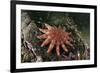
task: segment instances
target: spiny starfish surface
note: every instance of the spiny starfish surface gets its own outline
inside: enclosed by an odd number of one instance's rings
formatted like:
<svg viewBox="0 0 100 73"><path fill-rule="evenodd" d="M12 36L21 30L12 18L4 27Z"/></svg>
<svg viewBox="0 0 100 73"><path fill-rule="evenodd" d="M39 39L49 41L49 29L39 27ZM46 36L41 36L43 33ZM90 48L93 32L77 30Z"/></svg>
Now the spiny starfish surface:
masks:
<svg viewBox="0 0 100 73"><path fill-rule="evenodd" d="M70 38L71 33L70 32L66 32L60 28L54 27L47 24L45 24L46 28L47 29L41 29L39 28L40 31L44 33L44 34L37 36L39 39L45 39L41 45L41 47L45 46L49 44L50 44L48 50L47 51L48 55L55 47L57 55L58 56L60 56L60 50L62 49L66 52L68 52L68 50L67 46L73 47L73 44L72 46L71 41L73 41L71 37ZM61 49L61 47L62 47L62 48Z"/></svg>

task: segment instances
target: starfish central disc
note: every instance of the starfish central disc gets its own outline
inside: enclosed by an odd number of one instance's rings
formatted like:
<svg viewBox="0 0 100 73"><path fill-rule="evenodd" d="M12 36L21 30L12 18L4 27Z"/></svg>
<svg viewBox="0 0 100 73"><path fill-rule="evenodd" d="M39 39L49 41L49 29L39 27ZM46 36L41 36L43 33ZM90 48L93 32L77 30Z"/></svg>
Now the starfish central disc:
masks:
<svg viewBox="0 0 100 73"><path fill-rule="evenodd" d="M61 46L65 52L69 52L68 51L67 45L68 46L74 47L73 46L71 43L71 41L73 41L71 37L70 38L71 33L70 32L66 32L60 28L49 26L51 25L46 24L45 25L47 29L39 29L40 31L44 33L44 34L37 36L39 39L45 39L41 45L41 47L45 46L49 44L50 44L48 49L47 52L48 53L50 53L55 47L57 55L60 56L60 51L61 47L60 49Z"/></svg>

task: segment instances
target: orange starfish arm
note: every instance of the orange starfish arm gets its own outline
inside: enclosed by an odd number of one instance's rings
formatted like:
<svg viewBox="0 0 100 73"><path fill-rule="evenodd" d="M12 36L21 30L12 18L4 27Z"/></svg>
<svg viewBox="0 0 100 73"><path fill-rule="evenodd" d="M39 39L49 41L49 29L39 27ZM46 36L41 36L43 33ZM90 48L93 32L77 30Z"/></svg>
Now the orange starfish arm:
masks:
<svg viewBox="0 0 100 73"><path fill-rule="evenodd" d="M45 24L46 28L50 29L49 30L53 28L54 27L49 26L51 25Z"/></svg>
<svg viewBox="0 0 100 73"><path fill-rule="evenodd" d="M52 38L48 38L42 43L41 47L42 47L50 43L50 39Z"/></svg>
<svg viewBox="0 0 100 73"><path fill-rule="evenodd" d="M52 50L55 44L55 41L51 40L53 41L51 42L49 47L47 53L50 53Z"/></svg>
<svg viewBox="0 0 100 73"><path fill-rule="evenodd" d="M68 50L64 44L61 45L64 51L67 52L68 52Z"/></svg>
<svg viewBox="0 0 100 73"><path fill-rule="evenodd" d="M72 47L74 46L68 41L65 41L66 45L68 45Z"/></svg>
<svg viewBox="0 0 100 73"><path fill-rule="evenodd" d="M67 40L72 41L73 41L73 39L69 37L67 37Z"/></svg>
<svg viewBox="0 0 100 73"><path fill-rule="evenodd" d="M44 39L48 37L48 35L46 34L42 34L44 35L37 36L37 38L42 39Z"/></svg>
<svg viewBox="0 0 100 73"><path fill-rule="evenodd" d="M71 32L65 32L66 36L68 36L72 34Z"/></svg>
<svg viewBox="0 0 100 73"><path fill-rule="evenodd" d="M57 44L56 47L56 52L59 57L60 55L60 51L59 44Z"/></svg>
<svg viewBox="0 0 100 73"><path fill-rule="evenodd" d="M44 33L48 33L48 30L39 28L40 31Z"/></svg>

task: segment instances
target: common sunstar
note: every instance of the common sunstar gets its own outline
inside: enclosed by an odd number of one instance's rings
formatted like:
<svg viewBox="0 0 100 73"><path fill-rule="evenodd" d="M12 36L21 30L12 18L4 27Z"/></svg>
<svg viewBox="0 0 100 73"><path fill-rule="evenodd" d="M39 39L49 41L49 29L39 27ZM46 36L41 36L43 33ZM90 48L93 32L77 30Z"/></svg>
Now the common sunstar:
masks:
<svg viewBox="0 0 100 73"><path fill-rule="evenodd" d="M41 47L45 46L49 44L50 44L48 50L47 51L48 55L55 47L57 56L61 56L60 55L61 52L60 52L62 48L65 52L68 52L68 48L69 50L68 46L72 47L73 49L73 44L71 42L74 40L70 37L71 33L72 32L67 32L64 30L58 27L58 29L55 25L54 27L47 24L45 24L46 29L43 29L39 28L40 31L44 33L44 34L37 36L37 38L41 39L45 39L41 45Z"/></svg>

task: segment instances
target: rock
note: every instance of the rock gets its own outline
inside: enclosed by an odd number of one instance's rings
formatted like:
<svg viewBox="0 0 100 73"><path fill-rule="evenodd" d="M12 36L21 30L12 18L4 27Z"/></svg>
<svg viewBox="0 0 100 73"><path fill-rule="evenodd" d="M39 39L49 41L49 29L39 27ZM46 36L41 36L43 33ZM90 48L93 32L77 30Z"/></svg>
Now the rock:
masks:
<svg viewBox="0 0 100 73"><path fill-rule="evenodd" d="M28 25L31 21L31 20L27 13L25 12L23 12L21 16L21 28L22 30L28 26Z"/></svg>
<svg viewBox="0 0 100 73"><path fill-rule="evenodd" d="M33 38L36 32L37 28L35 23L33 22L35 21L31 21L29 25L25 28L24 28L22 32L24 36L24 41L32 41Z"/></svg>

